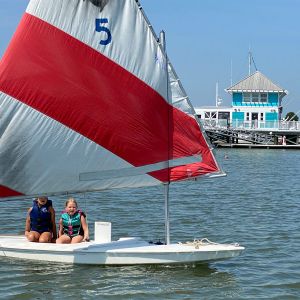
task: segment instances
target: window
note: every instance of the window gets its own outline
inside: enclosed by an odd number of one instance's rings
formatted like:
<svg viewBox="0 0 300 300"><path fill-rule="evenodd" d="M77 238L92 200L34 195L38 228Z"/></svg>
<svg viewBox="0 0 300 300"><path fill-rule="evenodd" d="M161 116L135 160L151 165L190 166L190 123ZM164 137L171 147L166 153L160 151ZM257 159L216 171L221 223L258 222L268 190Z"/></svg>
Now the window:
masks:
<svg viewBox="0 0 300 300"><path fill-rule="evenodd" d="M268 101L268 94L266 93L260 93L256 92L250 93L251 92L247 92L243 93L243 102L246 103L267 103Z"/></svg>
<svg viewBox="0 0 300 300"><path fill-rule="evenodd" d="M267 93L261 93L260 96L260 102L264 103L267 102Z"/></svg>
<svg viewBox="0 0 300 300"><path fill-rule="evenodd" d="M230 112L219 112L218 115L218 119L230 119Z"/></svg>
<svg viewBox="0 0 300 300"><path fill-rule="evenodd" d="M248 111L246 114L246 121L249 121L250 119L250 113Z"/></svg>
<svg viewBox="0 0 300 300"><path fill-rule="evenodd" d="M264 119L264 113L260 113L260 121L263 121Z"/></svg>
<svg viewBox="0 0 300 300"><path fill-rule="evenodd" d="M259 102L259 93L252 93L252 102L256 102L255 103Z"/></svg>
<svg viewBox="0 0 300 300"><path fill-rule="evenodd" d="M205 119L216 119L217 117L217 112L205 112Z"/></svg>
<svg viewBox="0 0 300 300"><path fill-rule="evenodd" d="M251 93L243 93L243 98L244 102L251 102Z"/></svg>

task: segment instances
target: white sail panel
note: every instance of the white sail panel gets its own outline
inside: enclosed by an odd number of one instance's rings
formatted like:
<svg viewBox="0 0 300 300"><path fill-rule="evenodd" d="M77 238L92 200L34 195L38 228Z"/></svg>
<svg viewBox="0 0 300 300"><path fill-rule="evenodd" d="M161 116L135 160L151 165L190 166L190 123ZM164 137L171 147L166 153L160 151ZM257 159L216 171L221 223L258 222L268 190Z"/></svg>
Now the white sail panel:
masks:
<svg viewBox="0 0 300 300"><path fill-rule="evenodd" d="M159 181L148 175L128 176L128 170L136 168L127 162L81 135L58 122L15 100L1 92L0 97L1 127L4 131L1 137L0 150L0 160L1 170L0 185L11 187L27 195L34 195L46 191L51 194L59 192L97 190L116 187L124 187L149 186L159 184ZM96 170L100 173L104 174L110 171L110 177L100 180L81 181L79 174L92 171ZM19 171L22 165L22 172Z"/></svg>
<svg viewBox="0 0 300 300"><path fill-rule="evenodd" d="M192 105L189 100L189 98L182 85L179 78L176 73L174 68L168 59L168 72L171 89L171 101L173 106L176 107L184 112L189 115L194 117L195 115L195 111Z"/></svg>
<svg viewBox="0 0 300 300"><path fill-rule="evenodd" d="M164 54L161 50L141 12L135 0L109 0L102 10L87 0L61 0L57 1L41 0L31 0L27 9L27 13L39 18L63 31L93 48L134 74L154 89L167 100L167 93L166 91L167 81L166 73L161 71L162 66L161 62L153 63L157 61L157 53L159 53L160 59L164 59ZM96 32L95 21L101 19L105 19L108 23L100 23L104 31ZM108 29L111 35L111 42L106 45L101 45L100 41L107 41L108 35L104 28ZM166 60L162 63L166 66Z"/></svg>

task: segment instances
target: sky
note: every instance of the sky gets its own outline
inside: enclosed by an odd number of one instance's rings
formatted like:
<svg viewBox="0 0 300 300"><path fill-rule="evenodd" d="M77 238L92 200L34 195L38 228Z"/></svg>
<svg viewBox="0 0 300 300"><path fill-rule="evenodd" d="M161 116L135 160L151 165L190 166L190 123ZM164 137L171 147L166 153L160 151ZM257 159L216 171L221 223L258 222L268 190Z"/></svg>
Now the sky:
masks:
<svg viewBox="0 0 300 300"><path fill-rule="evenodd" d="M218 81L219 95L223 100L223 106L230 106L232 97L223 90L227 88L248 76L248 54L250 49L257 69L273 82L289 92L284 98L283 105L283 114L292 111L300 115L300 24L299 20L300 0L171 0L139 0L156 33L164 30L166 34L167 53L186 91L195 107L215 105L216 91L216 85ZM2 56L25 10L29 0L0 0L0 56ZM256 70L252 63L251 73Z"/></svg>

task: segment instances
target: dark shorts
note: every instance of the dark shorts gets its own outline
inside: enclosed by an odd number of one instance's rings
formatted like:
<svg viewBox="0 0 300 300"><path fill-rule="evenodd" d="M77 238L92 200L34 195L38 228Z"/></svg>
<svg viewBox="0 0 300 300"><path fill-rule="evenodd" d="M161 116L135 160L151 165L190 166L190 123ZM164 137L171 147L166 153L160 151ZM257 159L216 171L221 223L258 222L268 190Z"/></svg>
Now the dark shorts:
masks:
<svg viewBox="0 0 300 300"><path fill-rule="evenodd" d="M34 231L39 233L40 234L44 233L45 232L49 232L50 233L51 232L50 229L41 229L31 228L30 232L31 231Z"/></svg>

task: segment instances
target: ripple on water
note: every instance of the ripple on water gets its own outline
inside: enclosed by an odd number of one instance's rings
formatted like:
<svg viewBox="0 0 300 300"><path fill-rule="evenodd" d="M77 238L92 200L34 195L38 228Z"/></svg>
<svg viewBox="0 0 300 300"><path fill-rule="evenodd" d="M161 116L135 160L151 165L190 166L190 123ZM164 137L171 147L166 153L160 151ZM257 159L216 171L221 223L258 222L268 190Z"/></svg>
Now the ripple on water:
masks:
<svg viewBox="0 0 300 300"><path fill-rule="evenodd" d="M0 257L0 285L1 297L5 299L112 299L249 299L300 299L300 256L299 203L300 187L299 183L300 151L267 151L239 150L231 149L228 160L224 160L224 150L218 150L217 154L224 169L227 173L227 177L211 180L202 180L171 185L170 192L170 209L171 237L173 241L183 241L206 237L213 241L222 242L238 242L246 247L244 253L235 259L202 265L170 266L97 267L91 266L75 266L14 260ZM164 197L162 188L147 188L134 190L108 191L78 197L80 208L88 211L88 221L93 235L93 222L97 220L112 221L113 239L123 236L140 236L148 241L164 237ZM26 212L32 201L0 203L1 212L5 212L5 218L0 218L1 233L17 233L23 231ZM57 213L63 209L65 197L53 199Z"/></svg>

